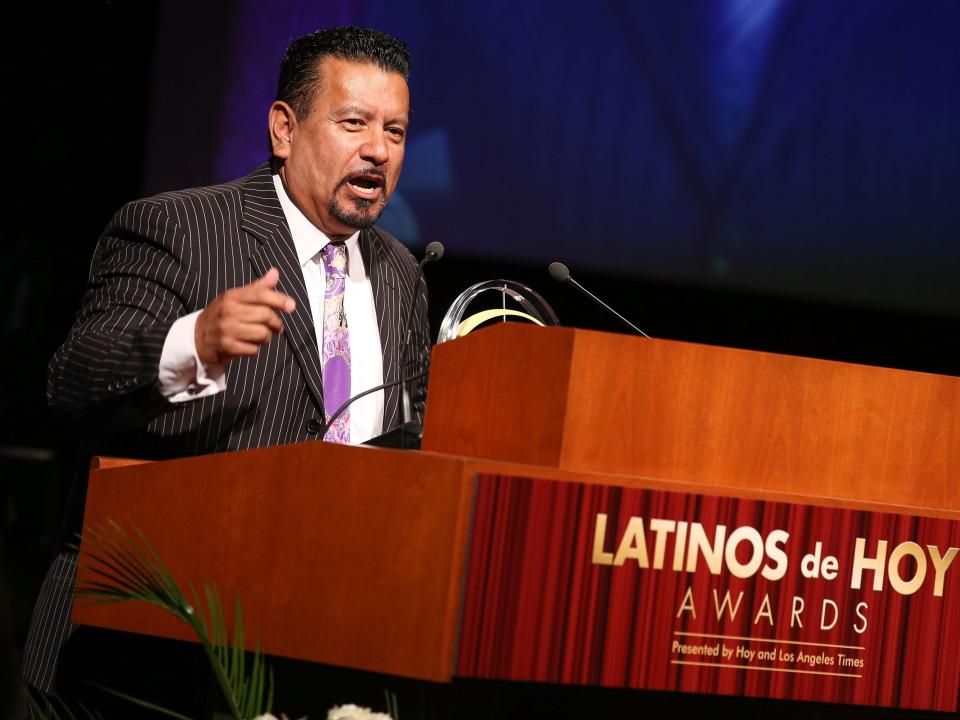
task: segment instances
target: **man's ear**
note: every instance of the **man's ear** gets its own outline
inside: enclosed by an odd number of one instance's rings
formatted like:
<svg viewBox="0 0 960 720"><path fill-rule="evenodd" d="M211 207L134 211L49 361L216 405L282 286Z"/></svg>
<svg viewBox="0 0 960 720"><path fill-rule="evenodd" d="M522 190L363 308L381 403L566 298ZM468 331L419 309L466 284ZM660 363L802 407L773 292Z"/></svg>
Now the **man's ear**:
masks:
<svg viewBox="0 0 960 720"><path fill-rule="evenodd" d="M290 105L282 101L275 101L270 107L268 117L268 128L273 156L284 160L289 157L291 145L297 122L295 113Z"/></svg>

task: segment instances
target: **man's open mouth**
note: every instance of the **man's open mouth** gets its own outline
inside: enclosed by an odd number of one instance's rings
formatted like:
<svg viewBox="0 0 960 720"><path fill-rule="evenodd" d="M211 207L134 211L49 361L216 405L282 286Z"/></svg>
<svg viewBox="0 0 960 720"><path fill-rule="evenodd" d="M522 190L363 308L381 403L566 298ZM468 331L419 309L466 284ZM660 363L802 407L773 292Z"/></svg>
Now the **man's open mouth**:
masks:
<svg viewBox="0 0 960 720"><path fill-rule="evenodd" d="M385 179L377 174L369 173L351 176L347 182L351 189L362 196L372 197L378 194L385 184Z"/></svg>

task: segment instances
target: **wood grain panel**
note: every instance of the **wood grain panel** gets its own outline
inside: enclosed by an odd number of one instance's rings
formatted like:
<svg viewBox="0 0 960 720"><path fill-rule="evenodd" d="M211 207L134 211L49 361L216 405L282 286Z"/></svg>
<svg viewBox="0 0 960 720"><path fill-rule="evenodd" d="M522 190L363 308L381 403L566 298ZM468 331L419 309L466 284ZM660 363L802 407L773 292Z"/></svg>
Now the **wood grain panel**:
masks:
<svg viewBox="0 0 960 720"><path fill-rule="evenodd" d="M434 348L432 359L422 447L426 450L466 456L520 461L536 465L558 466L563 439L573 337L570 333L548 333L537 336L535 345L518 344L514 334L477 332Z"/></svg>
<svg viewBox="0 0 960 720"><path fill-rule="evenodd" d="M424 447L432 450L581 471L673 479L699 483L892 504L931 511L960 509L960 378L788 356L572 329L500 324L436 348Z"/></svg>
<svg viewBox="0 0 960 720"><path fill-rule="evenodd" d="M141 529L183 584L217 583L230 607L235 594L241 598L246 626L261 639L264 650L272 654L425 679L448 680L452 668L458 606L473 480L464 480L462 461L439 457L423 458L398 451L308 443L96 471L92 473L84 525L100 524L109 519ZM85 624L184 639L192 639L157 611L137 602L118 605L75 608L74 619Z"/></svg>
<svg viewBox="0 0 960 720"><path fill-rule="evenodd" d="M153 462L149 460L100 456L95 456L91 459L90 466L90 470L96 470L109 469Z"/></svg>

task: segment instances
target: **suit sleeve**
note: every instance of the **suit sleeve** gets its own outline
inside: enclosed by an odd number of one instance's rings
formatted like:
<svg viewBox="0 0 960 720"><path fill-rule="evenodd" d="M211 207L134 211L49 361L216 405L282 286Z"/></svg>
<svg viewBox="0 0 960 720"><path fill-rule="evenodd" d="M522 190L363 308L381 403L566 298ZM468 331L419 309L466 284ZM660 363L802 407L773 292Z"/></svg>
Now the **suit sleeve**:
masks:
<svg viewBox="0 0 960 720"><path fill-rule="evenodd" d="M49 365L47 393L48 402L56 416L67 423L84 423L88 429L111 430L134 429L173 407L160 392L158 372L163 345L172 323L179 317L188 313L187 299L193 283L188 268L184 237L175 219L158 200L133 202L120 210L107 227L97 245L80 311L64 344L55 353Z"/></svg>

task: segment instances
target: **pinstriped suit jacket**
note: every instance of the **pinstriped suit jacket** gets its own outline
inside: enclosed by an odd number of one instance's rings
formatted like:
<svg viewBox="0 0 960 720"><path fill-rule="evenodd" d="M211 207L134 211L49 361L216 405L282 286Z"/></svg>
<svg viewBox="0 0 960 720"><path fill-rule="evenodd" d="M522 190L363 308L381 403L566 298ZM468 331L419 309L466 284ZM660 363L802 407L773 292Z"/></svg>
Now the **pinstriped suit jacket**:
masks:
<svg viewBox="0 0 960 720"><path fill-rule="evenodd" d="M272 182L269 162L244 179L221 185L167 193L130 203L117 213L99 239L80 313L66 340L50 362L47 398L56 415L86 432L88 451L131 457L159 459L319 439L310 420L324 419L321 366L305 285L291 236ZM223 291L252 282L273 266L281 271L277 289L296 299L296 310L284 318L285 331L251 357L239 357L226 364L226 391L184 403L172 404L159 394L159 360L168 330L177 318L205 307ZM422 282L415 292L416 260L394 237L372 228L360 233L359 246L372 287L382 349L384 382L400 379L404 324L414 301L414 358L425 369L430 350L426 293ZM69 592L56 577L73 575L70 553L59 555L40 592L24 654L24 678L45 691L53 686L57 654L69 631ZM80 530L87 475L82 469L74 482L60 545ZM399 388L385 392L383 432L399 424ZM426 382L421 380L413 396L415 412L422 423Z"/></svg>
<svg viewBox="0 0 960 720"><path fill-rule="evenodd" d="M292 240L266 163L245 179L222 185L168 193L131 203L120 210L104 232L96 251L82 308L68 339L51 360L47 399L58 416L102 429L126 452L149 458L165 458L302 441L315 438L306 428L310 418L323 419L321 365L305 287ZM237 358L226 365L227 391L182 404L170 404L158 392L159 357L170 326L179 317L207 306L221 292L253 281L273 265L281 271L277 289L296 298L297 309L285 319L285 331L253 356ZM403 328L413 295L416 263L411 254L389 234L373 228L360 232L359 245L372 286L382 348L385 383L399 378ZM425 292L422 285L416 297L417 358L426 362L429 355ZM384 402L384 432L398 424L399 389L387 390ZM416 411L422 412L425 385L421 383Z"/></svg>

